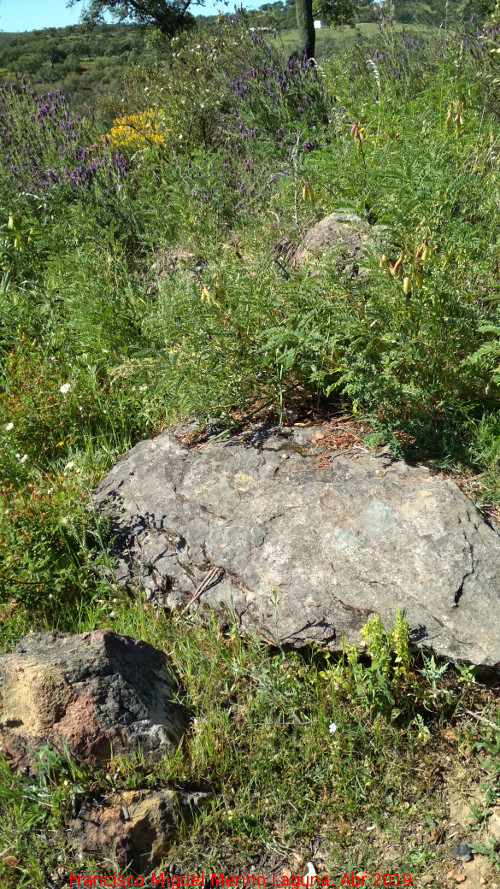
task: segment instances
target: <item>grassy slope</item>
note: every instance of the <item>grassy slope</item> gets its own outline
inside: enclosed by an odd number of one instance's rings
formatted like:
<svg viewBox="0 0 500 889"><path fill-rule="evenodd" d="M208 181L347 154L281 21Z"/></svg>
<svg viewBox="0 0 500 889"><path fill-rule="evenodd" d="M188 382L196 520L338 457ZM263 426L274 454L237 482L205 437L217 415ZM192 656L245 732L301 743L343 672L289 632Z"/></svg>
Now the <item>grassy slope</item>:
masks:
<svg viewBox="0 0 500 889"><path fill-rule="evenodd" d="M331 28L317 29L316 34L316 55L319 63L335 54L346 50L361 40L375 37L380 32L376 23L360 23L353 27ZM286 31L278 32L275 38L266 37L267 41L279 47L287 55L296 50L298 45L298 29L291 29ZM404 29L409 33L425 33L426 27L417 25L403 25L396 23L394 27L395 32L399 33Z"/></svg>
<svg viewBox="0 0 500 889"><path fill-rule="evenodd" d="M476 493L498 503L499 455L497 364L498 108L488 86L493 56L477 61L458 42L444 54L391 37L392 43L371 48L372 66L364 61L365 46L324 64L322 94L308 78L300 82L310 105L274 104L261 81L237 107L247 136L227 111L234 94L196 45L188 42L170 73L129 83L125 110L159 106L164 136L159 149L122 132L130 169L124 188L101 197L108 180L77 197L64 185L44 195L45 212L11 184L5 159L2 167L0 329L2 372L0 580L2 647L7 650L31 629L79 632L107 625L165 649L182 685L184 699L198 719L181 748L160 764L117 761L103 774L45 760L37 780L0 772L0 879L5 887L65 886L76 862L64 832L64 816L99 787L203 786L213 794L213 804L170 852L183 874L201 867L267 874L285 867L298 874L310 858L339 885L344 870L400 872L441 886L457 839L479 838L487 807L500 797L498 733L459 708L479 711L498 722L498 686L470 682L466 672L407 655L403 629L385 641L374 624L367 636L371 654L360 663L351 652L337 662L314 652L269 651L261 642L161 614L109 581L107 528L87 509L92 486L123 451L183 415L220 416L229 424L266 401L279 412L347 409L369 416L378 442L385 437L395 450L475 478ZM371 289L359 288L325 259L318 277L286 265L285 251L317 219L340 206L348 206L371 221L391 226L394 246L386 264L373 261ZM480 780L487 782L470 827L464 821L455 838L445 824L451 794L472 789ZM254 49L230 31L217 49L226 63L248 71ZM185 257L173 272L168 261L174 246L183 245ZM80 872L104 873L110 862L80 865ZM223 143L213 122L219 108L225 113ZM89 145L97 133L89 128L80 137ZM389 271L401 255L400 277Z"/></svg>

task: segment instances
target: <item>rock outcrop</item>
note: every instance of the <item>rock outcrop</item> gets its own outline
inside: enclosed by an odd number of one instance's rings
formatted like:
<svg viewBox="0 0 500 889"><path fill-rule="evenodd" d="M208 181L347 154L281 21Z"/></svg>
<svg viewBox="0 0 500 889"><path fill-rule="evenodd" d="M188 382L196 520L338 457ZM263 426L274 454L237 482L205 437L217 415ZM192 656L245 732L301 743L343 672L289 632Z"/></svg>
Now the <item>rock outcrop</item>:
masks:
<svg viewBox="0 0 500 889"><path fill-rule="evenodd" d="M118 559L117 580L132 584L139 569L147 596L169 608L185 607L198 591L196 607L211 606L222 614L232 612L242 632L257 633L266 640L299 647L314 641L332 650L340 649L342 640L360 645L360 628L373 613L390 626L397 606L405 612L414 642L450 659L488 666L500 665L500 537L454 483L419 467L411 467L384 454L378 457L361 454L354 460L334 453L318 463L320 447L310 443L317 430L296 427L280 430L261 427L229 440L211 440L198 450L186 447L172 431L141 443L120 459L98 486L95 501L111 518Z"/></svg>
<svg viewBox="0 0 500 889"><path fill-rule="evenodd" d="M28 635L11 653L0 656L0 751L16 767L29 765L32 759L30 751L37 751L46 743L61 753L66 745L73 758L93 765L108 760L111 753L131 753L141 747L148 755L159 756L180 741L188 719L181 706L175 702L176 683L169 669L165 655L148 644L105 629L80 635L49 633Z"/></svg>
<svg viewBox="0 0 500 889"><path fill-rule="evenodd" d="M336 265L350 277L366 278L369 273L366 267L366 260L369 255L377 255L383 252L382 248L387 242L390 233L386 226L371 226L359 216L348 211L339 210L330 214L321 220L306 233L302 244L297 249L294 256L296 264L303 266L312 261L319 254L331 254L336 257Z"/></svg>
<svg viewBox="0 0 500 889"><path fill-rule="evenodd" d="M83 854L93 858L114 860L120 870L130 867L134 873L142 873L158 864L166 857L182 823L191 821L196 810L209 797L203 793L174 792L170 789L153 792L129 791L111 795L102 802L91 801L84 804L77 817L68 822L68 829L72 844Z"/></svg>

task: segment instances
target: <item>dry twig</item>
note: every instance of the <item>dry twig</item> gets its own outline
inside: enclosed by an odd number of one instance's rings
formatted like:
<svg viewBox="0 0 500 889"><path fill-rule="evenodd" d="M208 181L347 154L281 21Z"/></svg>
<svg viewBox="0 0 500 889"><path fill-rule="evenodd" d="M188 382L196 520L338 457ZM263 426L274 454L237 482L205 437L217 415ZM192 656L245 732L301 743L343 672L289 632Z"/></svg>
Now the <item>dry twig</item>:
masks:
<svg viewBox="0 0 500 889"><path fill-rule="evenodd" d="M192 598L184 608L178 613L181 615L185 613L191 606L207 589L221 581L224 571L223 569L219 567L213 567L203 579L197 588Z"/></svg>

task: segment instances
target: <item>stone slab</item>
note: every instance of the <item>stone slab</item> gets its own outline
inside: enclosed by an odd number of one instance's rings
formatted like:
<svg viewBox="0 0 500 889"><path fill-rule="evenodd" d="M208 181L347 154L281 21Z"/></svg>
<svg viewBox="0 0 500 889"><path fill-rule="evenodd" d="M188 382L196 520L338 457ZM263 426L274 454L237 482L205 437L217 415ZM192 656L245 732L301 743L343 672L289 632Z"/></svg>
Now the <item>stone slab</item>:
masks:
<svg viewBox="0 0 500 889"><path fill-rule="evenodd" d="M281 429L258 427L230 440L211 440L198 450L186 447L173 430L139 444L119 460L98 486L95 496L98 507L108 512L116 538L117 580L130 584L140 575L147 596L168 608L185 607L210 569L219 569L215 583L197 600L222 614L233 611L241 631L297 647L313 642L337 651L343 642L361 644L359 630L371 615L378 614L387 626L392 624L396 607L402 609L410 625L413 642L448 658L491 667L500 664L500 537L453 482L432 474L425 467L412 467L385 454L378 457L360 453L358 460L332 455L326 466L318 462L320 448L311 442L319 429L295 427Z"/></svg>

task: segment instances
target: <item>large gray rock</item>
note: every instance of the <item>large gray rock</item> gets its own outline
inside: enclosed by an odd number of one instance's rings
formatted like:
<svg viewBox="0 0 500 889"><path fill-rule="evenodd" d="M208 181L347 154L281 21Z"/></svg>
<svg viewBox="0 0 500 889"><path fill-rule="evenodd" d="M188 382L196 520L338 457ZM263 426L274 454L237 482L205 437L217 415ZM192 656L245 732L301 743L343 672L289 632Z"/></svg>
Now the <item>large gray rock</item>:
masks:
<svg viewBox="0 0 500 889"><path fill-rule="evenodd" d="M161 600L167 607L187 606L204 577L213 577L213 583L197 600L221 611L234 610L241 631L258 632L264 639L300 646L314 640L333 650L341 648L341 639L360 644L359 630L371 614L378 614L387 625L392 622L396 606L404 610L415 642L449 658L490 666L500 664L500 537L454 483L386 456L360 456L357 460L333 455L325 465L317 460L319 448L310 442L316 430L297 428L280 430L257 428L247 435L223 441L212 440L197 450L186 447L170 432L140 443L120 460L97 487L96 502L108 511L117 537L118 579L129 584L140 574L149 598Z"/></svg>
<svg viewBox="0 0 500 889"><path fill-rule="evenodd" d="M187 722L187 714L175 700L178 689L165 655L148 644L105 629L79 635L48 633L27 635L11 653L0 656L0 751L15 767L30 766L33 760L32 753L47 743L58 752L63 752L65 744L74 758L93 765L110 759L111 753L132 753L140 748L156 758L179 743Z"/></svg>

